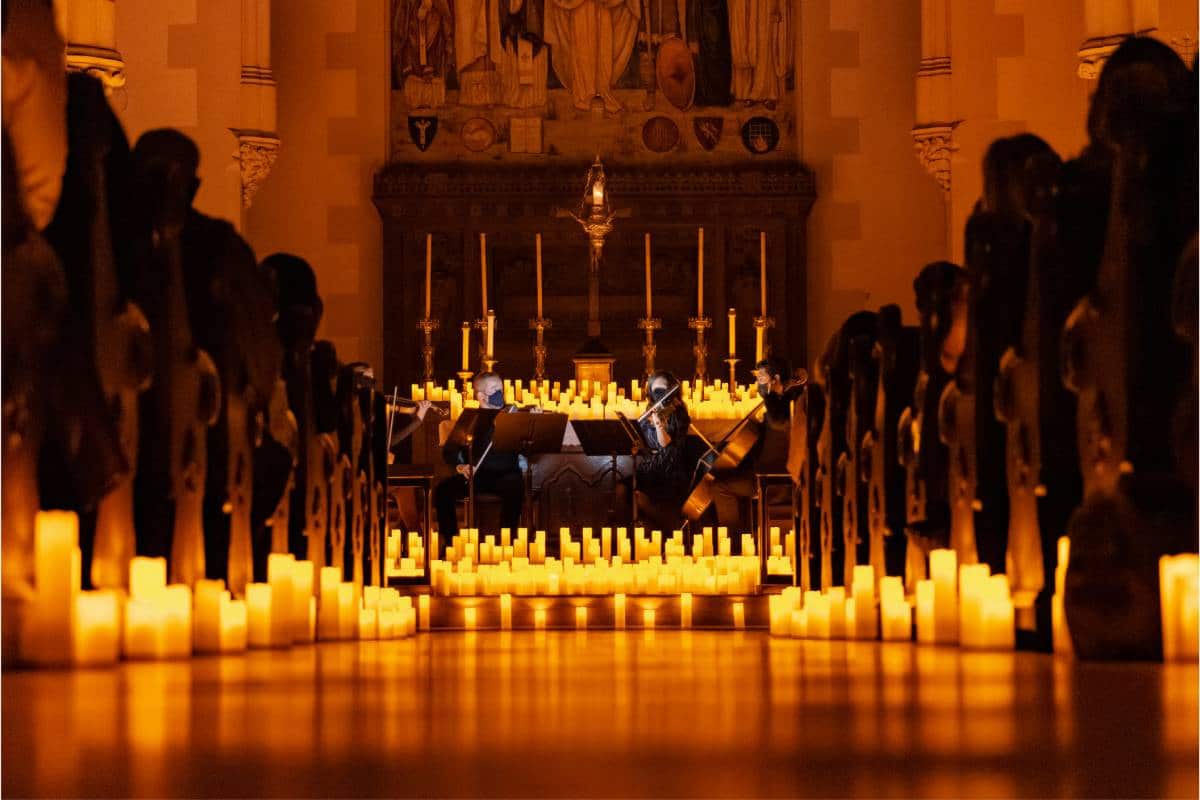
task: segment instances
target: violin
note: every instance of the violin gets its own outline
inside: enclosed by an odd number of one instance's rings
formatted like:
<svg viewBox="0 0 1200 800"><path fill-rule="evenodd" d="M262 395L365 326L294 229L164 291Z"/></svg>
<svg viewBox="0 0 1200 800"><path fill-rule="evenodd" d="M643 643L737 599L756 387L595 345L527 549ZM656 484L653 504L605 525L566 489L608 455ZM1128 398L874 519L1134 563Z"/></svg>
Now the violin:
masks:
<svg viewBox="0 0 1200 800"><path fill-rule="evenodd" d="M680 384L676 384L668 390L633 422L643 429L647 426L652 427L661 446L664 440L666 417L670 412L666 409L665 404L680 388Z"/></svg>
<svg viewBox="0 0 1200 800"><path fill-rule="evenodd" d="M693 525L699 524L701 517L713 502L717 473L728 472L741 465L762 434L762 424L755 416L764 408L765 400L760 400L750 412L740 420L715 444L709 443L708 450L697 463L696 472L701 474L683 505L682 512ZM807 381L807 373L803 370L798 370L795 378L783 386L781 393L785 394L792 389L804 385Z"/></svg>
<svg viewBox="0 0 1200 800"><path fill-rule="evenodd" d="M393 396L389 404L388 413L413 414L419 406L419 402L404 397ZM445 417L449 414L448 410L434 404L429 406L429 412L441 417Z"/></svg>

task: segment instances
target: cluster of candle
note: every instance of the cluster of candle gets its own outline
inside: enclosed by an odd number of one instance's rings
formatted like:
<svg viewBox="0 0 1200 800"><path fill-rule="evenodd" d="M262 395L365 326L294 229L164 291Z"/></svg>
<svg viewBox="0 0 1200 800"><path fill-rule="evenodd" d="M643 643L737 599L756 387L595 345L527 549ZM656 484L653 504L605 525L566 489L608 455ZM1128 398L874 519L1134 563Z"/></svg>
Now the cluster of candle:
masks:
<svg viewBox="0 0 1200 800"><path fill-rule="evenodd" d="M1164 660L1177 660L1195 662L1200 652L1198 644L1198 599L1200 595L1200 557L1194 553L1162 557L1159 562L1160 598Z"/></svg>
<svg viewBox="0 0 1200 800"><path fill-rule="evenodd" d="M577 384L575 380L568 381L565 387L558 381L524 381L504 380L505 403L523 406L537 406L546 411L568 414L572 419L615 419L617 412L634 419L642 412L645 401L640 381L631 381L628 391L614 382L585 381ZM680 395L693 419L739 419L755 408L759 401L754 384L734 385L718 380L711 382L682 381ZM459 388L456 380L449 380L444 387L433 383L411 384L411 399L449 403L450 419L456 419L464 408L478 408L478 402L468 387Z"/></svg>
<svg viewBox="0 0 1200 800"><path fill-rule="evenodd" d="M1013 605L1006 575L989 575L987 565L957 565L953 550L935 550L931 555L931 579L918 581L916 596L917 640L922 643L953 644L982 649L1012 649L1015 644L1015 621ZM855 566L849 597L845 587L830 587L820 591L801 592L798 587L788 587L781 594L770 598L770 630L773 635L807 638L876 639L887 641L911 641L913 634L913 605L905 595L901 577L891 576L879 579L877 603L874 567Z"/></svg>
<svg viewBox="0 0 1200 800"><path fill-rule="evenodd" d="M425 567L426 552L420 532L408 532L406 551L402 550L402 531L393 528L389 533L385 546L385 577L422 575ZM433 533L434 553L437 546L437 534Z"/></svg>
<svg viewBox="0 0 1200 800"><path fill-rule="evenodd" d="M167 564L164 558L134 557L129 564L129 592L113 590L82 591L77 516L71 512L47 511L38 514L35 533L35 593L27 605L19 639L20 657L26 663L46 665L110 665L122 657L131 659L185 657L195 653L234 653L253 647L283 647L318 639L391 638L415 633L416 614L410 597L401 597L397 589L365 587L341 580L341 569L327 566L320 571L320 594L314 594L314 565L285 553L269 555L267 583L248 583L245 598L234 599L222 580L198 580L194 586L167 583Z"/></svg>

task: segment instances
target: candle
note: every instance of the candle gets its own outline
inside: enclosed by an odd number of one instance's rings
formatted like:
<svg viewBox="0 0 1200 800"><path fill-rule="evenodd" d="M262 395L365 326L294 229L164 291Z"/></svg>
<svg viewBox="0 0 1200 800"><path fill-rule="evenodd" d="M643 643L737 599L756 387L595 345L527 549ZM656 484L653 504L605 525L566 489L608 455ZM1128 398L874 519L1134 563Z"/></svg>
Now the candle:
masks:
<svg viewBox="0 0 1200 800"><path fill-rule="evenodd" d="M614 597L614 628L618 630L624 630L626 626L626 595L623 593L617 593Z"/></svg>
<svg viewBox="0 0 1200 800"><path fill-rule="evenodd" d="M932 594L932 641L939 643L956 643L958 639L958 626L957 561L957 552L951 549L935 549L930 554L930 573L933 585ZM918 633L920 636L920 622L918 621ZM919 621L920 607L918 602L918 619Z"/></svg>
<svg viewBox="0 0 1200 800"><path fill-rule="evenodd" d="M275 647L291 645L293 630L291 619L293 611L292 590L292 571L295 560L292 554L270 553L268 557L268 582L271 588L270 644Z"/></svg>
<svg viewBox="0 0 1200 800"><path fill-rule="evenodd" d="M760 231L760 300L761 316L767 317L767 288L766 265L766 236L765 231Z"/></svg>
<svg viewBox="0 0 1200 800"><path fill-rule="evenodd" d="M829 588L827 597L829 613L830 637L838 639L847 638L846 615L846 589L842 586Z"/></svg>
<svg viewBox="0 0 1200 800"><path fill-rule="evenodd" d="M25 660L45 664L69 664L73 657L72 645L77 609L76 599L81 587L81 556L78 544L78 516L72 511L39 511L35 518L34 552L35 593L27 607L25 620L20 633L20 653Z"/></svg>
<svg viewBox="0 0 1200 800"><path fill-rule="evenodd" d="M790 635L794 638L804 638L808 636L807 623L807 615L805 610L801 609L796 609L791 612L790 627Z"/></svg>
<svg viewBox="0 0 1200 800"><path fill-rule="evenodd" d="M588 610L586 606L577 606L575 610L576 612L576 630L586 630L587 628Z"/></svg>
<svg viewBox="0 0 1200 800"><path fill-rule="evenodd" d="M652 318L651 257L651 235L647 232L644 236L645 256L645 315L647 319Z"/></svg>
<svg viewBox="0 0 1200 800"><path fill-rule="evenodd" d="M195 589L194 628L193 637L195 651L203 653L210 653L220 651L221 617L222 601L225 591L223 581L203 579L196 582Z"/></svg>
<svg viewBox="0 0 1200 800"><path fill-rule="evenodd" d="M918 581L916 595L917 635L917 642L930 645L936 641L935 632L935 584L933 580L926 579Z"/></svg>
<svg viewBox="0 0 1200 800"><path fill-rule="evenodd" d="M698 254L697 315L699 317L703 317L704 275L704 232L703 228L699 228L698 235Z"/></svg>
<svg viewBox="0 0 1200 800"><path fill-rule="evenodd" d="M431 313L431 247L432 235L427 233L426 237L425 246L425 317L430 319Z"/></svg>
<svg viewBox="0 0 1200 800"><path fill-rule="evenodd" d="M736 312L734 308L730 308L728 312L729 336L729 357L734 358L736 354Z"/></svg>
<svg viewBox="0 0 1200 800"><path fill-rule="evenodd" d="M540 233L536 233L536 276L537 298L537 316L539 319L543 318L543 289L542 266L542 237Z"/></svg>
<svg viewBox="0 0 1200 800"><path fill-rule="evenodd" d="M153 600L130 598L125 607L122 650L126 658L161 658L166 652L167 647L166 634L166 614L160 602Z"/></svg>
<svg viewBox="0 0 1200 800"><path fill-rule="evenodd" d="M604 202L603 181L598 179L593 182L592 189L592 199L593 205L597 208L603 208Z"/></svg>
<svg viewBox="0 0 1200 800"><path fill-rule="evenodd" d="M322 567L319 574L319 595L317 628L318 638L322 640L333 640L339 637L339 587L341 575L338 567Z"/></svg>
<svg viewBox="0 0 1200 800"><path fill-rule="evenodd" d="M378 609L374 608L364 608L359 610L358 615L358 633L359 639L364 640L374 639L378 638Z"/></svg>
<svg viewBox="0 0 1200 800"><path fill-rule="evenodd" d="M489 359L493 358L494 348L493 350L494 338L494 333L496 324L494 311L489 309L487 313L487 347L486 351Z"/></svg>
<svg viewBox="0 0 1200 800"><path fill-rule="evenodd" d="M733 622L735 629L745 629L745 610L744 603L740 601L732 603Z"/></svg>
<svg viewBox="0 0 1200 800"><path fill-rule="evenodd" d="M981 646L996 649L1013 649L1015 645L1015 612L1011 597L1007 575L999 574L987 578L980 608Z"/></svg>
<svg viewBox="0 0 1200 800"><path fill-rule="evenodd" d="M507 631L512 629L512 594L505 593L500 595L501 630Z"/></svg>
<svg viewBox="0 0 1200 800"><path fill-rule="evenodd" d="M191 588L184 584L172 584L164 590L161 601L164 613L165 643L164 655L170 657L183 657L190 656L192 651L192 597Z"/></svg>
<svg viewBox="0 0 1200 800"><path fill-rule="evenodd" d="M462 335L461 368L463 372L469 371L470 341L470 322L463 322L461 328Z"/></svg>
<svg viewBox="0 0 1200 800"><path fill-rule="evenodd" d="M691 593L685 592L680 595L681 624L681 628L688 629L692 627L693 605L693 597Z"/></svg>
<svg viewBox="0 0 1200 800"><path fill-rule="evenodd" d="M826 639L830 638L831 628L831 609L828 597L818 592L806 593L805 602L805 610L807 614L808 634L809 638L817 638Z"/></svg>
<svg viewBox="0 0 1200 800"><path fill-rule="evenodd" d="M118 623L120 616L118 596L115 591L89 591L79 593L75 598L75 618L73 658L76 665L99 665L115 663L119 657L120 643Z"/></svg>
<svg viewBox="0 0 1200 800"><path fill-rule="evenodd" d="M418 597L419 626L423 630L429 631L430 627L430 595L423 594Z"/></svg>
<svg viewBox="0 0 1200 800"><path fill-rule="evenodd" d="M852 595L855 605L855 638L862 639L874 639L877 634L875 597L874 586L874 568L869 565L856 565L852 575Z"/></svg>
<svg viewBox="0 0 1200 800"><path fill-rule="evenodd" d="M971 565L960 565L958 594L960 598L960 639L963 646L968 647L983 646L982 609L984 593L990 570L986 564L973 564Z"/></svg>
<svg viewBox="0 0 1200 800"><path fill-rule="evenodd" d="M248 611L248 643L250 647L270 647L272 642L271 637L272 588L269 583L249 583L246 587L246 600Z"/></svg>
<svg viewBox="0 0 1200 800"><path fill-rule="evenodd" d="M358 633L359 621L355 599L355 586L353 582L339 582L337 591L338 613L338 634L340 639L354 639Z"/></svg>
<svg viewBox="0 0 1200 800"><path fill-rule="evenodd" d="M547 616L545 608L536 608L534 615L534 624L535 630L544 631L546 627L546 622Z"/></svg>
<svg viewBox="0 0 1200 800"><path fill-rule="evenodd" d="M756 343L756 364L762 361L764 356L764 333L765 329L763 326L755 325Z"/></svg>
<svg viewBox="0 0 1200 800"><path fill-rule="evenodd" d="M488 293L487 270L486 243L486 233L480 233L481 284L481 290L482 310L485 316L488 311Z"/></svg>
<svg viewBox="0 0 1200 800"><path fill-rule="evenodd" d="M221 653L238 652L243 651L247 648L248 634L248 610L245 600L231 600L228 590L222 593L220 611L221 615L219 649Z"/></svg>
<svg viewBox="0 0 1200 800"><path fill-rule="evenodd" d="M653 630L655 626L656 613L654 608L645 608L643 611L643 627L647 630Z"/></svg>

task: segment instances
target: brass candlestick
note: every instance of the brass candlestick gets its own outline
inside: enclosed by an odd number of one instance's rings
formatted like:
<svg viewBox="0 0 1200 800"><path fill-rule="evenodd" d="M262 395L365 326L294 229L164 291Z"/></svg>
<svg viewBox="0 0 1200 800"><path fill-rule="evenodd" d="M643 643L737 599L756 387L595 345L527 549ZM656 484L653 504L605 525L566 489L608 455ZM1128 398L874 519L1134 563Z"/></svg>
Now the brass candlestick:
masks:
<svg viewBox="0 0 1200 800"><path fill-rule="evenodd" d="M433 376L434 370L433 362L434 350L432 339L432 333L440 327L440 320L426 317L419 320L416 327L424 333L424 344L422 348L424 367L423 381L427 384L434 380Z"/></svg>
<svg viewBox="0 0 1200 800"><path fill-rule="evenodd" d="M753 323L755 328L761 331L761 335L763 343L762 350L762 358L767 358L770 354L770 345L767 330L775 327L775 320L773 316L764 316L756 316Z"/></svg>
<svg viewBox="0 0 1200 800"><path fill-rule="evenodd" d="M645 365L645 375L647 379L655 370L656 345L654 339L654 331L662 328L661 318L644 317L639 319L638 327L645 331L645 343L642 348Z"/></svg>
<svg viewBox="0 0 1200 800"><path fill-rule="evenodd" d="M729 384L731 393L735 390L737 385L736 376L736 365L739 363L740 359L731 356L723 360L728 364L729 372Z"/></svg>
<svg viewBox="0 0 1200 800"><path fill-rule="evenodd" d="M692 349L696 358L695 369L695 381L707 381L707 357L708 353L705 341L705 330L712 326L712 318L705 316L689 318L688 327L696 331L696 343Z"/></svg>
<svg viewBox="0 0 1200 800"><path fill-rule="evenodd" d="M462 384L462 390L465 395L466 389L474 374L474 373L468 370L461 370L456 373Z"/></svg>
<svg viewBox="0 0 1200 800"><path fill-rule="evenodd" d="M552 326L552 320L544 317L538 317L529 320L529 328L536 330L536 342L534 347L535 363L535 380L540 381L545 378L545 364L547 352L547 348L544 343L544 331Z"/></svg>
<svg viewBox="0 0 1200 800"><path fill-rule="evenodd" d="M478 347L478 357L483 369L480 371L490 372L494 371L495 364L498 363L493 354L488 352L487 347L487 333L488 323L487 319L476 319L473 324L474 329L480 331L480 341Z"/></svg>

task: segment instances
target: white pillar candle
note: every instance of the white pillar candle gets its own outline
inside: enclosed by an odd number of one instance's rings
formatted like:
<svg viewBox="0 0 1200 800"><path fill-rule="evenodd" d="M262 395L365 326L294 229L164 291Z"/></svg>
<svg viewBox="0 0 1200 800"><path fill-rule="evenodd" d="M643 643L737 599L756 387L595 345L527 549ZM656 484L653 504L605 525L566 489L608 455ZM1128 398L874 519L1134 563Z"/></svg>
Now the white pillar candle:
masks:
<svg viewBox="0 0 1200 800"><path fill-rule="evenodd" d="M542 268L542 236L540 232L535 235L536 251L536 280L537 302L537 316L539 319L543 317L543 291Z"/></svg>
<svg viewBox="0 0 1200 800"><path fill-rule="evenodd" d="M355 586L353 582L338 582L338 634L341 639L353 639L357 636L359 625L358 605L355 601Z"/></svg>
<svg viewBox="0 0 1200 800"><path fill-rule="evenodd" d="M990 571L986 564L973 564L971 565L960 565L958 593L960 601L960 641L964 647L977 647L982 645L982 623L981 612L985 587Z"/></svg>
<svg viewBox="0 0 1200 800"><path fill-rule="evenodd" d="M911 641L911 607L905 599L881 605L881 638L885 641Z"/></svg>
<svg viewBox="0 0 1200 800"><path fill-rule="evenodd" d="M623 593L618 593L614 595L614 628L618 630L624 630L626 626L626 595Z"/></svg>
<svg viewBox="0 0 1200 800"><path fill-rule="evenodd" d="M432 235L427 233L425 244L425 318L430 318L431 314L431 267Z"/></svg>
<svg viewBox="0 0 1200 800"><path fill-rule="evenodd" d="M535 629L540 631L545 630L547 619L546 608L536 608L534 614L534 625Z"/></svg>
<svg viewBox="0 0 1200 800"><path fill-rule="evenodd" d="M693 597L691 593L685 592L680 595L681 628L688 629L692 628L693 606Z"/></svg>
<svg viewBox="0 0 1200 800"><path fill-rule="evenodd" d="M418 598L419 626L421 630L430 631L430 595L426 594L420 594Z"/></svg>
<svg viewBox="0 0 1200 800"><path fill-rule="evenodd" d="M703 303L704 297L704 230L702 227L698 229L698 257L697 288L697 317L703 317L704 313Z"/></svg>
<svg viewBox="0 0 1200 800"><path fill-rule="evenodd" d="M729 357L733 359L736 355L736 311L733 307L728 310L728 322L729 326L728 337L728 341Z"/></svg>
<svg viewBox="0 0 1200 800"><path fill-rule="evenodd" d="M829 605L829 615L830 637L837 639L847 638L845 603L846 603L846 587L838 586L830 588L826 597Z"/></svg>
<svg viewBox="0 0 1200 800"><path fill-rule="evenodd" d="M765 317L767 314L767 286L766 263L766 235L765 231L760 231L760 305L761 315Z"/></svg>
<svg viewBox="0 0 1200 800"><path fill-rule="evenodd" d="M1070 655L1073 651L1073 647L1066 621L1064 604L1065 590L1065 576L1069 558L1070 545L1069 538L1064 536L1057 539L1057 549L1058 557L1055 572L1055 590L1052 599L1052 624L1053 650L1056 655Z"/></svg>
<svg viewBox="0 0 1200 800"><path fill-rule="evenodd" d="M869 565L856 565L852 574L852 596L855 602L855 619L856 625L855 638L871 640L876 638L878 632L875 597L875 579L874 568Z"/></svg>
<svg viewBox="0 0 1200 800"><path fill-rule="evenodd" d="M487 339L486 343L487 347L486 351L489 359L494 355L494 339L496 324L496 318L493 310L488 309L487 314Z"/></svg>
<svg viewBox="0 0 1200 800"><path fill-rule="evenodd" d="M39 511L35 517L34 558L35 593L27 608L20 635L20 652L23 659L34 663L67 665L72 661L77 605L76 601L81 585L81 557L78 545L78 518L75 513L64 511Z"/></svg>
<svg viewBox="0 0 1200 800"><path fill-rule="evenodd" d="M847 638L858 638L856 604L855 599L851 598L845 601L844 612L845 610L845 628Z"/></svg>
<svg viewBox="0 0 1200 800"><path fill-rule="evenodd" d="M932 579L918 580L916 595L916 609L917 641L923 644L932 644L936 641L935 630L935 583Z"/></svg>
<svg viewBox="0 0 1200 800"><path fill-rule="evenodd" d="M790 634L792 638L806 638L808 634L807 623L807 615L804 609L796 609L791 612L790 629Z"/></svg>
<svg viewBox="0 0 1200 800"><path fill-rule="evenodd" d="M588 610L587 606L577 606L575 610L576 622L576 630L587 630Z"/></svg>
<svg viewBox="0 0 1200 800"><path fill-rule="evenodd" d="M293 612L292 587L292 571L295 560L292 554L273 553L268 555L268 582L271 587L271 612L270 627L271 645L276 647L290 644L292 640L293 626L290 618Z"/></svg>
<svg viewBox="0 0 1200 800"><path fill-rule="evenodd" d="M477 622L477 609L473 606L464 608L463 619L464 628L469 631L471 630L475 630Z"/></svg>
<svg viewBox="0 0 1200 800"><path fill-rule="evenodd" d="M358 636L360 640L370 640L378 638L378 609L374 608L364 608L359 610L358 615Z"/></svg>
<svg viewBox="0 0 1200 800"><path fill-rule="evenodd" d="M119 597L114 590L80 592L75 599L76 606L73 656L75 664L92 666L116 663L120 654L120 633L118 625L120 617Z"/></svg>
<svg viewBox="0 0 1200 800"><path fill-rule="evenodd" d="M186 657L192 654L192 596L190 587L184 584L173 584L166 587L161 598L165 614L166 642L165 655L169 657Z"/></svg>
<svg viewBox="0 0 1200 800"><path fill-rule="evenodd" d="M1198 556L1184 554L1160 557L1159 565L1160 603L1163 653L1164 661L1196 660L1197 633L1196 628L1196 607Z"/></svg>
<svg viewBox="0 0 1200 800"><path fill-rule="evenodd" d="M221 597L221 620L219 649L221 653L240 652L246 650L248 643L248 610L245 600L233 600L226 591Z"/></svg>
<svg viewBox="0 0 1200 800"><path fill-rule="evenodd" d="M643 629L651 630L655 628L656 614L656 610L652 608L645 608L643 611Z"/></svg>
<svg viewBox="0 0 1200 800"><path fill-rule="evenodd" d="M500 597L501 630L512 630L512 594L503 593Z"/></svg>
<svg viewBox="0 0 1200 800"><path fill-rule="evenodd" d="M203 579L196 582L194 597L193 642L195 651L201 653L213 653L220 651L221 616L222 600L225 593L224 581Z"/></svg>
<svg viewBox="0 0 1200 800"><path fill-rule="evenodd" d="M480 250L481 272L481 306L483 314L486 315L489 307L488 302L487 260L486 241L486 233L480 233Z"/></svg>
<svg viewBox="0 0 1200 800"><path fill-rule="evenodd" d="M151 599L157 597L166 586L167 567L166 558L133 557L130 563L130 597L134 599Z"/></svg>
<svg viewBox="0 0 1200 800"><path fill-rule="evenodd" d="M740 601L732 602L732 615L734 628L740 630L745 628L745 608L744 603Z"/></svg>
<svg viewBox="0 0 1200 800"><path fill-rule="evenodd" d="M267 583L248 583L246 589L246 600L248 615L248 645L253 648L271 647L272 643L271 621L272 617L272 586Z"/></svg>
<svg viewBox="0 0 1200 800"><path fill-rule="evenodd" d="M166 631L166 613L161 604L161 598L153 600L131 598L125 605L122 651L126 658L162 658L167 650Z"/></svg>
<svg viewBox="0 0 1200 800"><path fill-rule="evenodd" d="M469 322L463 322L461 326L461 370L465 372L469 370L470 358L470 333L471 327Z"/></svg>

